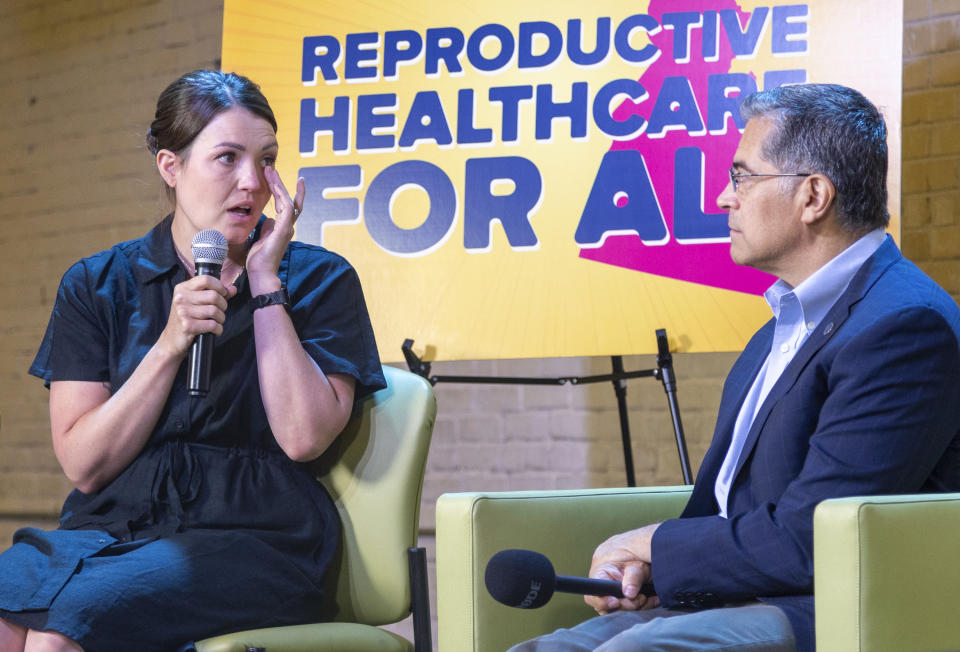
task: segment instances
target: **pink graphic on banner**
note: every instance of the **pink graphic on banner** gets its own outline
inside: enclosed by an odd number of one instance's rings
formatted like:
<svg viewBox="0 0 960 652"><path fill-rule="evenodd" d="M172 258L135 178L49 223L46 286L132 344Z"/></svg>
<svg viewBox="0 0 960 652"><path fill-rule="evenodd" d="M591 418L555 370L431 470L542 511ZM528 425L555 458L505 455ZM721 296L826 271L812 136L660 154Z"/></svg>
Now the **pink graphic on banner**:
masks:
<svg viewBox="0 0 960 652"><path fill-rule="evenodd" d="M580 258L708 286L759 295L776 279L768 274L735 264L729 257L729 241L717 241L729 237L725 228L727 215L716 206L716 200L729 181L727 173L740 138L734 119L728 115L722 119L727 130L709 130L707 118L710 76L729 72L734 55L728 38L724 38L726 26L716 17L723 10L736 10L745 31L751 16L731 0L725 3L714 0L651 0L648 12L662 26L664 12L713 12L715 30L707 38L716 38L716 44L708 43L704 49L704 25L678 29L661 28L649 38L661 53L638 80L649 95L642 102L625 101L612 115L620 121L634 113L648 121L647 130L634 139L614 142L609 151L634 150L642 155L669 237L664 244L642 242L639 235L610 235L597 248L581 248ZM703 158L701 198L703 218L711 223L715 236L710 238L678 240L674 222L675 194L675 174L685 174L676 168L680 148L698 148ZM693 135L685 128L668 128L659 134L649 134L650 119L665 80L676 85L677 78L684 78L689 85L704 126L699 135ZM688 61L676 60L674 43L677 38L687 39ZM619 207L630 201L619 193L609 200ZM643 174L641 169L623 168L623 175ZM687 189L696 180L683 180ZM716 238L717 228L724 232ZM675 103L670 111L679 110Z"/></svg>

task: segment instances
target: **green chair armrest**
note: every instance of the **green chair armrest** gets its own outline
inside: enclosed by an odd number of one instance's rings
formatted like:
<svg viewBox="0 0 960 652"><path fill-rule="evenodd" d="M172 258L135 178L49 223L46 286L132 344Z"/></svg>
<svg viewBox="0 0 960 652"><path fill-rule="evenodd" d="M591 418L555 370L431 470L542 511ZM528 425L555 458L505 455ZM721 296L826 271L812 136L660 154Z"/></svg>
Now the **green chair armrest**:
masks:
<svg viewBox="0 0 960 652"><path fill-rule="evenodd" d="M957 615L957 588L960 584L960 567L956 556L960 539L960 493L945 494L857 497L827 500L817 506L814 517L814 562L817 651L822 652L903 652L911 650L960 650L960 620Z"/></svg>
<svg viewBox="0 0 960 652"><path fill-rule="evenodd" d="M678 516L689 498L690 487L645 487L639 488L552 491L445 494L438 499L436 511L439 649L478 652L501 652L517 642L583 621L595 614L577 595L556 594L546 606L532 610L523 610L502 605L489 596L484 585L486 562L498 551L511 548L531 549L544 554L551 560L558 574L587 575L594 548L609 536L632 528Z"/></svg>
<svg viewBox="0 0 960 652"><path fill-rule="evenodd" d="M375 650L386 652L412 652L413 646L409 641L388 631L370 626L352 623L332 623L327 623L260 629L210 638L196 644L197 652L246 652L249 647L261 647L267 650L281 649L285 652L368 652Z"/></svg>

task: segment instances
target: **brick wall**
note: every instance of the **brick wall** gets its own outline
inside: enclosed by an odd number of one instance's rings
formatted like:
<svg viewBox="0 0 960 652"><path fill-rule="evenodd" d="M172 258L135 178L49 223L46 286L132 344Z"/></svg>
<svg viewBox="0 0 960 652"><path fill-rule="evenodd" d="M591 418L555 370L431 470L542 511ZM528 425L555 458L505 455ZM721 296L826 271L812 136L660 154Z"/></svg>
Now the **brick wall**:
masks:
<svg viewBox="0 0 960 652"><path fill-rule="evenodd" d="M906 0L904 7L903 74L903 211L902 244L904 253L916 262L956 298L960 298L960 164L960 0Z"/></svg>
<svg viewBox="0 0 960 652"><path fill-rule="evenodd" d="M4 160L0 167L0 198L3 229L0 238L0 374L0 540L6 544L13 529L22 522L47 523L56 515L69 488L53 455L50 441L46 390L27 371L47 321L62 273L78 258L144 233L165 211L158 176L143 141L160 90L180 73L191 68L217 65L221 44L222 8L221 0L104 0L97 2L61 0L19 0L5 3L0 11L0 74L2 81L0 136Z"/></svg>
<svg viewBox="0 0 960 652"><path fill-rule="evenodd" d="M164 212L159 181L141 138L152 117L156 96L165 84L187 69L216 65L220 48L222 0L103 0L97 3L62 0L13 0L0 9L0 71L2 81L0 140L5 156L0 168L3 227L0 241L0 419L0 543L22 524L51 525L68 488L51 451L45 389L26 373L49 314L60 276L75 259L145 232ZM425 544L431 547L435 499L441 492L479 489L566 488L624 484L624 475L616 401L609 382L596 385L558 387L437 385L440 410L426 480L422 518ZM957 298L960 291L960 0L906 0L904 37L903 180L903 250ZM627 383L637 484L677 484L682 480L664 394L658 382L642 378ZM719 399L720 382L734 360L731 354L675 355L681 409L694 471L706 449ZM433 373L493 375L589 375L609 372L608 359L574 359L435 363ZM653 368L653 357L627 357L627 370Z"/></svg>
<svg viewBox="0 0 960 652"><path fill-rule="evenodd" d="M574 488L625 485L625 469L618 408L611 382L561 386L436 384L439 409L425 484L422 522L425 529L432 528L435 497L446 491L495 490L519 490L539 488ZM638 484L683 484L675 437L662 385L651 377L627 381L627 397L635 473ZM674 355L682 419L694 473L709 443L722 380L735 358L730 354ZM543 360L512 360L433 364L432 373L502 376L585 376L611 373L611 361L606 358L567 358ZM655 356L628 356L623 359L627 371L656 368Z"/></svg>

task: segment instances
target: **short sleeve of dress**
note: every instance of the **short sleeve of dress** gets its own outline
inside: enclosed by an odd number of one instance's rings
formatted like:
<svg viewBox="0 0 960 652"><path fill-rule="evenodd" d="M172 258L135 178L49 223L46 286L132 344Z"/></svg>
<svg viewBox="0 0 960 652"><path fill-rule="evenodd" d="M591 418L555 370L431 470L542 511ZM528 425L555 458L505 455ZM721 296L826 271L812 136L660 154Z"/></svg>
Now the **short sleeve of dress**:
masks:
<svg viewBox="0 0 960 652"><path fill-rule="evenodd" d="M48 388L51 381L64 380L96 381L103 382L109 380L108 355L109 346L105 329L95 313L87 270L87 260L83 260L74 264L64 275L61 281L47 328L37 354L29 370L30 374L42 378Z"/></svg>
<svg viewBox="0 0 960 652"><path fill-rule="evenodd" d="M359 399L386 386L372 327L365 303L358 275L345 259L320 247L292 241L281 267L280 275L285 281L291 304L291 316L302 345L324 373L343 373L354 377L357 382L355 397Z"/></svg>

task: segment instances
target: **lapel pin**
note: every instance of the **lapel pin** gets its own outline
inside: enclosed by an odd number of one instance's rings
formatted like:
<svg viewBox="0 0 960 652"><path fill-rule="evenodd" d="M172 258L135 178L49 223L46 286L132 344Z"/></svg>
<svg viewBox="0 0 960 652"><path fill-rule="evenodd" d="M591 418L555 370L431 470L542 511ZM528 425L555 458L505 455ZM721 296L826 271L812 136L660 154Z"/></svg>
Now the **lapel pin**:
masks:
<svg viewBox="0 0 960 652"><path fill-rule="evenodd" d="M823 335L829 335L832 331L834 326L834 322L830 322L825 328L823 332Z"/></svg>

